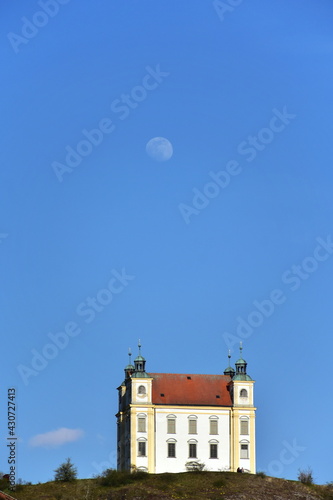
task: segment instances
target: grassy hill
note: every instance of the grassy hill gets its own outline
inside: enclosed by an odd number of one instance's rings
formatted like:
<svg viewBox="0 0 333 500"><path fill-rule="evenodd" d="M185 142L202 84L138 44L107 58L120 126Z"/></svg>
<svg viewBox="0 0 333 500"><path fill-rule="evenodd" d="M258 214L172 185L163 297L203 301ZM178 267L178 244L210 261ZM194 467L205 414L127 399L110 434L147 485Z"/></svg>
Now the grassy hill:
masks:
<svg viewBox="0 0 333 500"><path fill-rule="evenodd" d="M170 500L179 499L200 500L289 500L294 499L301 500L333 500L333 486L305 485L299 482L257 475L222 472L190 472L178 474L160 474L152 475L143 473L131 474L114 472L111 478L77 480L71 483L51 482L42 484L18 486L16 492L9 492L19 500Z"/></svg>

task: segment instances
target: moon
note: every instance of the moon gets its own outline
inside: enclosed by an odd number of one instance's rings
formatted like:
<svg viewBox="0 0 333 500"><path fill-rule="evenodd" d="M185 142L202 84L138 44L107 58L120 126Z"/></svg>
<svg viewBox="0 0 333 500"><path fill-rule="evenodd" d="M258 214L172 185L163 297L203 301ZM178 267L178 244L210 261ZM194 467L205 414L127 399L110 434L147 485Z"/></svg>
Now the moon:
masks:
<svg viewBox="0 0 333 500"><path fill-rule="evenodd" d="M153 159L160 162L167 161L172 157L173 153L173 148L171 142L167 139L163 137L157 137L150 139L146 145L146 151L149 156Z"/></svg>

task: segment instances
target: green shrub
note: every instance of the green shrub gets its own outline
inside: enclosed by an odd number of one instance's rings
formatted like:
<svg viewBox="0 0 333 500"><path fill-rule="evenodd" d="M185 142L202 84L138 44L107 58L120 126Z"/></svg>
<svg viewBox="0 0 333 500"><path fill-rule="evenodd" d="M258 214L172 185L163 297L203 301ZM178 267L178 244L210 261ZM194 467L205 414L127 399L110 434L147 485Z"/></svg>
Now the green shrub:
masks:
<svg viewBox="0 0 333 500"><path fill-rule="evenodd" d="M8 481L9 480L1 478L3 479L0 479L0 491L2 491L6 489L7 487L8 489L9 483Z"/></svg>
<svg viewBox="0 0 333 500"><path fill-rule="evenodd" d="M261 471L258 471L256 474L258 477L265 478L266 476L265 472Z"/></svg>
<svg viewBox="0 0 333 500"><path fill-rule="evenodd" d="M105 486L117 487L129 484L133 482L142 480L147 477L147 473L141 470L135 469L137 468L132 468L132 472L126 471L120 471L113 469L107 469L99 476L97 476L100 485Z"/></svg>
<svg viewBox="0 0 333 500"><path fill-rule="evenodd" d="M122 471L118 471L114 469L106 469L102 474L98 479L99 479L99 483L103 486L107 486L116 487L128 484L132 481L130 477L131 473L130 472Z"/></svg>
<svg viewBox="0 0 333 500"><path fill-rule="evenodd" d="M142 470L135 470L131 473L131 477L133 481L142 480L147 478L148 477L148 473Z"/></svg>
<svg viewBox="0 0 333 500"><path fill-rule="evenodd" d="M301 483L309 485L314 483L313 474L312 470L309 466L306 470L303 470L299 469L298 479Z"/></svg>

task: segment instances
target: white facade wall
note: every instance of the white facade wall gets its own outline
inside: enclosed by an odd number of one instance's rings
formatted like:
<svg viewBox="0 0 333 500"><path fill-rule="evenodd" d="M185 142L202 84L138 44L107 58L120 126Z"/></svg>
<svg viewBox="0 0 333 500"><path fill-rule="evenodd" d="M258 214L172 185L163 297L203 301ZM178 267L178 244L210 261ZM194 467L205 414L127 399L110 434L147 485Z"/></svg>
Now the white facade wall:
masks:
<svg viewBox="0 0 333 500"><path fill-rule="evenodd" d="M184 409L178 408L162 408L155 408L155 455L155 473L170 472L178 472L185 471L185 462L197 460L205 464L207 469L214 471L229 469L230 465L230 412L228 409L208 408L188 408ZM176 434L167 434L167 415L174 415L176 418ZM188 421L190 416L197 416L197 434L189 434L189 425ZM216 416L218 421L218 434L210 435L210 426L209 417ZM169 440L176 443L176 458L168 458L168 448L167 444ZM192 439L197 445L197 458L189 458L189 443ZM218 458L210 459L210 442L218 444Z"/></svg>
<svg viewBox="0 0 333 500"><path fill-rule="evenodd" d="M239 448L239 455L240 455L239 462L239 466L243 468L245 469L243 470L250 470L250 454L251 452L250 447L251 425L254 425L254 422L252 423L248 412L244 410L245 411L241 410L239 412L239 419L238 423L239 429L238 428L239 440L239 447L240 449L241 448L241 444L247 444L249 449L249 455L247 459L245 458L241 458L241 451ZM248 420L248 434L241 434L241 421L242 417Z"/></svg>
<svg viewBox="0 0 333 500"><path fill-rule="evenodd" d="M131 434L136 436L136 441L133 450L135 454L135 458L134 461L132 456L131 464L135 464L139 468L144 468L148 470L148 418L147 407L141 406L143 407L136 407L132 414L132 420L131 424L133 428ZM138 443L141 441L146 443L146 456L138 456ZM145 417L146 421L146 428L144 432L139 431L138 426L138 417Z"/></svg>
<svg viewBox="0 0 333 500"><path fill-rule="evenodd" d="M236 406L247 405L245 406L252 405L253 405L253 384L251 383L242 382L241 384L237 382L237 386L234 389L234 405ZM247 391L248 397L242 397L240 396L241 392L244 388Z"/></svg>
<svg viewBox="0 0 333 500"><path fill-rule="evenodd" d="M140 379L132 378L132 391L130 404L146 404L151 402L152 396L151 391L152 393L152 379ZM139 393L139 388L142 387L145 392L143 393Z"/></svg>

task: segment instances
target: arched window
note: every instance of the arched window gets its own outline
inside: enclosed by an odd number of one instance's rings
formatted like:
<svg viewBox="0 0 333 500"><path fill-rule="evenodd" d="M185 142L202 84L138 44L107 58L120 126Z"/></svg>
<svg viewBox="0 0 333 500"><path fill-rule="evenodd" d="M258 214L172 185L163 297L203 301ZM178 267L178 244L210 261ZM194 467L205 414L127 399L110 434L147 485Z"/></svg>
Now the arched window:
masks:
<svg viewBox="0 0 333 500"><path fill-rule="evenodd" d="M138 444L138 455L139 457L143 457L146 456L146 444L147 440L144 438L140 438L137 440Z"/></svg>
<svg viewBox="0 0 333 500"><path fill-rule="evenodd" d="M138 394L146 394L146 388L142 385L141 384L138 388Z"/></svg>
<svg viewBox="0 0 333 500"><path fill-rule="evenodd" d="M191 434L197 434L197 419L198 417L194 415L190 415L188 418L188 433Z"/></svg>
<svg viewBox="0 0 333 500"><path fill-rule="evenodd" d="M214 435L218 434L218 417L214 415L209 417L209 421L210 429L209 433L212 435Z"/></svg>
<svg viewBox="0 0 333 500"><path fill-rule="evenodd" d="M176 416L172 414L171 414L167 416L167 433L170 434L175 434L176 432Z"/></svg>
<svg viewBox="0 0 333 500"><path fill-rule="evenodd" d="M189 458L197 458L197 440L192 439L188 441L189 449Z"/></svg>
<svg viewBox="0 0 333 500"><path fill-rule="evenodd" d="M143 413L139 413L137 417L138 421L137 428L138 432L146 432L146 415Z"/></svg>
<svg viewBox="0 0 333 500"><path fill-rule="evenodd" d="M141 466L137 468L138 471L147 472L148 472L148 469L145 467Z"/></svg>
<svg viewBox="0 0 333 500"><path fill-rule="evenodd" d="M248 397L248 393L246 389L241 389L240 393L240 397L242 398L246 398Z"/></svg>
<svg viewBox="0 0 333 500"><path fill-rule="evenodd" d="M244 417L246 416L240 418L240 434L243 435L248 435L249 433L249 421L248 417Z"/></svg>
<svg viewBox="0 0 333 500"><path fill-rule="evenodd" d="M249 441L245 440L242 440L240 443L240 458L247 459L249 458Z"/></svg>
<svg viewBox="0 0 333 500"><path fill-rule="evenodd" d="M167 457L170 458L176 458L176 440L174 439L168 439L167 442Z"/></svg>
<svg viewBox="0 0 333 500"><path fill-rule="evenodd" d="M218 441L213 439L209 441L209 458L212 459L217 459L218 457Z"/></svg>

